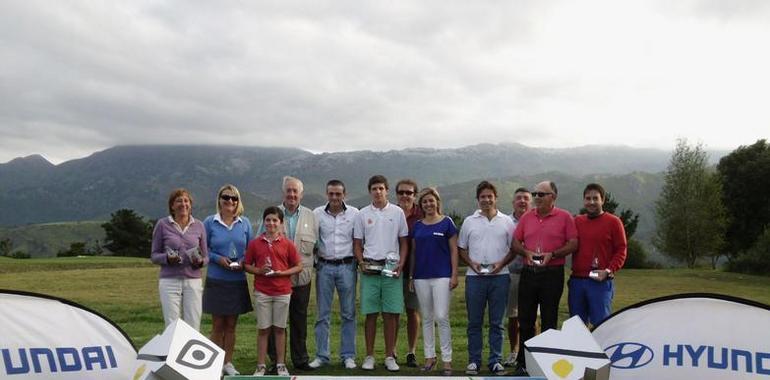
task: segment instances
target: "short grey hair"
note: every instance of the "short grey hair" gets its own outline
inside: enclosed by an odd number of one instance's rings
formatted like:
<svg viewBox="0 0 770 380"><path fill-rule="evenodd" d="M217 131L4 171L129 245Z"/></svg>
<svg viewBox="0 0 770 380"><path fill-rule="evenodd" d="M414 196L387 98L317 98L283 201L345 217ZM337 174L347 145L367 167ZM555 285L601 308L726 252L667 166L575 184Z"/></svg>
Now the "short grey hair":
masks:
<svg viewBox="0 0 770 380"><path fill-rule="evenodd" d="M285 192L287 184L290 182L296 182L299 186L299 192L302 193L304 192L304 187L303 183L300 179L290 176L284 176L282 180L282 192Z"/></svg>

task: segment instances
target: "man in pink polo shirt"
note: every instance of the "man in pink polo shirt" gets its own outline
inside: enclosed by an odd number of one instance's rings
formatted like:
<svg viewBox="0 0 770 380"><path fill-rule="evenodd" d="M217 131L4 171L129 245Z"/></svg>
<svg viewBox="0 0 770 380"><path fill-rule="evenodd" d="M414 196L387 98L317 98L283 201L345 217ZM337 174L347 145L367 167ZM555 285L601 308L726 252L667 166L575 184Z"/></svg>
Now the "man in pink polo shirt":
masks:
<svg viewBox="0 0 770 380"><path fill-rule="evenodd" d="M541 331L557 327L558 308L564 285L564 269L565 257L577 249L577 231L572 215L568 212L555 206L558 191L554 182L544 181L537 185L532 193L535 207L522 216L515 230L512 245L514 252L524 257L524 262L519 285L519 302L520 348L517 360L520 367L517 372L524 371L524 342L534 336L536 314L539 305L541 314Z"/></svg>

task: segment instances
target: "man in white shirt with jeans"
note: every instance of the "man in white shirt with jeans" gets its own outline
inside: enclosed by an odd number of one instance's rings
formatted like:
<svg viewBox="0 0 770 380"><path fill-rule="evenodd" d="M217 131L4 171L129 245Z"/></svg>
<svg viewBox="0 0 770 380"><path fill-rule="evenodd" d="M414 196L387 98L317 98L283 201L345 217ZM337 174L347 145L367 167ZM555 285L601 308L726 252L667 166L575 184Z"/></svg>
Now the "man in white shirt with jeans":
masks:
<svg viewBox="0 0 770 380"><path fill-rule="evenodd" d="M317 253L316 279L317 316L315 326L316 358L308 364L312 368L317 368L330 363L329 335L332 302L336 288L339 297L341 322L340 346L340 356L346 369L356 369L355 357L356 353L356 322L355 303L357 276L355 256L353 252L353 228L358 209L345 203L345 185L341 180L332 179L326 185L327 204L319 207L313 211L319 223L319 241Z"/></svg>
<svg viewBox="0 0 770 380"><path fill-rule="evenodd" d="M468 264L465 293L468 318L467 334L468 338L469 363L466 369L467 375L477 375L481 366L482 342L482 328L485 309L489 306L489 349L488 368L494 374L503 374L504 370L501 361L504 328L503 323L509 289L510 279L507 264L514 258L510 248L514 227L510 217L498 211L496 207L497 193L495 186L486 180L477 185L476 194L479 210L465 219L462 225L458 240L459 255Z"/></svg>

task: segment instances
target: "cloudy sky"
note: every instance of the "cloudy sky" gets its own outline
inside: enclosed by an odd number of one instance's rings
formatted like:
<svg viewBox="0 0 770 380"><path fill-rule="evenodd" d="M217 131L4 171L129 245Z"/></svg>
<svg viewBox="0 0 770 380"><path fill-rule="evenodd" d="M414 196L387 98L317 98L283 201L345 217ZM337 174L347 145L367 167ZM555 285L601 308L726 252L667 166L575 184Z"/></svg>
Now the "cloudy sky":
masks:
<svg viewBox="0 0 770 380"><path fill-rule="evenodd" d="M298 147L313 151L382 150L419 146L455 147L484 142L515 142L542 147L565 147L592 144L614 144L671 149L679 137L716 149L730 149L768 137L770 129L770 2L761 0L657 1L310 1L52 1L8 0L0 2L0 162L37 153L57 163L120 144L225 144Z"/></svg>

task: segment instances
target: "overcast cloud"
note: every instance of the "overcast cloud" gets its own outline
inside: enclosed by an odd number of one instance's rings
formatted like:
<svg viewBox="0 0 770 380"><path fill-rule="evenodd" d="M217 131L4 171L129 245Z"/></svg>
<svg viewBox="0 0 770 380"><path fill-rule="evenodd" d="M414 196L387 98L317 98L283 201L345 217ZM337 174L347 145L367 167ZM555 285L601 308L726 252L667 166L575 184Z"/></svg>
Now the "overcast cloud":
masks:
<svg viewBox="0 0 770 380"><path fill-rule="evenodd" d="M715 149L731 149L767 137L770 130L770 2L762 1L425 1L364 2L360 1L258 1L50 1L10 0L0 2L0 161L38 153L57 163L120 144L174 144L178 143L292 146L317 152L366 149L383 150L420 146L455 147L485 142L519 142L530 146L563 147L591 144L614 144L671 149L679 136Z"/></svg>

